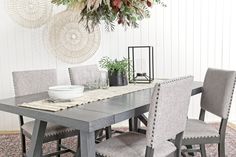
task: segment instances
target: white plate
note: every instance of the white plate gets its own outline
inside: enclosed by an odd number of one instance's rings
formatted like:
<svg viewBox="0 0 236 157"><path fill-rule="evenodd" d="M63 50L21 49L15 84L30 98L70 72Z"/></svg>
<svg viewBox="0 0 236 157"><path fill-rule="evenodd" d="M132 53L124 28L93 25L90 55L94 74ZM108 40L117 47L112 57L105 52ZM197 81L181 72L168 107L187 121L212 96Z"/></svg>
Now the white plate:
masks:
<svg viewBox="0 0 236 157"><path fill-rule="evenodd" d="M57 86L49 87L48 93L49 97L55 100L59 99L63 100L68 99L73 99L79 97L83 95L84 87L85 86L75 85L70 85L68 86Z"/></svg>

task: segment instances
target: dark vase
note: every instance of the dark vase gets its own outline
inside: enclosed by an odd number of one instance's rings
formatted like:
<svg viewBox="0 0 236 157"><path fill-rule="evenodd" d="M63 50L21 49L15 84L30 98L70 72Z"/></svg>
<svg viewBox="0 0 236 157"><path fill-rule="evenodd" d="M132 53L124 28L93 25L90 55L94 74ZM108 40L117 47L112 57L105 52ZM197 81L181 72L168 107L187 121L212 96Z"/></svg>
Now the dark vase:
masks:
<svg viewBox="0 0 236 157"><path fill-rule="evenodd" d="M128 84L127 75L127 73L126 72L112 71L114 72L108 71L109 81L109 85L112 86L124 86Z"/></svg>

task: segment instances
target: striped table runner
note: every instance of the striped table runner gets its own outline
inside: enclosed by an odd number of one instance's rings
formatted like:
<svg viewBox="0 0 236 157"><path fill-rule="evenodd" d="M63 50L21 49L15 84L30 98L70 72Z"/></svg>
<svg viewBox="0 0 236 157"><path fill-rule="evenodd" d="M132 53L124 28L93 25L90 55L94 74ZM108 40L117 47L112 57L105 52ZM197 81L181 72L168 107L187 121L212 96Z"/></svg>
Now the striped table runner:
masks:
<svg viewBox="0 0 236 157"><path fill-rule="evenodd" d="M130 84L126 86L108 87L110 88L104 89L98 89L84 92L84 94L80 97L74 99L67 102L52 102L48 100L43 100L20 104L19 106L24 107L42 110L50 111L55 112L69 108L76 106L79 106L88 103L110 98L121 95L129 93L150 88L153 88L157 82L156 81L150 84Z"/></svg>

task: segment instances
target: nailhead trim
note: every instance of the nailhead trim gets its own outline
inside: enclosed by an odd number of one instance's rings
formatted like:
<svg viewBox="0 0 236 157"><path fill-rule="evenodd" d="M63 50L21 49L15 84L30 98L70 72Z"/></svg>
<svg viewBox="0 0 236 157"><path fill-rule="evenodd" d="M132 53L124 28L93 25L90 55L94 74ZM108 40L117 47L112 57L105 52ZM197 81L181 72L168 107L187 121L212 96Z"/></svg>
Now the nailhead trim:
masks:
<svg viewBox="0 0 236 157"><path fill-rule="evenodd" d="M233 98L234 91L235 87L236 79L236 75L234 79L233 86L231 96L230 101L228 105L228 108L227 119L229 116L230 111Z"/></svg>
<svg viewBox="0 0 236 157"><path fill-rule="evenodd" d="M96 155L99 155L101 157L110 157L106 155L101 153L96 152Z"/></svg>
<svg viewBox="0 0 236 157"><path fill-rule="evenodd" d="M155 104L154 102L155 108L154 115L151 134L150 146L153 148L154 141L155 127L157 116L157 110L158 106L159 94L161 86L165 86L173 83L177 81L183 80L185 79L192 78L192 76L185 76L187 77L182 77L166 81L162 82L163 83L158 83L157 86L157 95Z"/></svg>

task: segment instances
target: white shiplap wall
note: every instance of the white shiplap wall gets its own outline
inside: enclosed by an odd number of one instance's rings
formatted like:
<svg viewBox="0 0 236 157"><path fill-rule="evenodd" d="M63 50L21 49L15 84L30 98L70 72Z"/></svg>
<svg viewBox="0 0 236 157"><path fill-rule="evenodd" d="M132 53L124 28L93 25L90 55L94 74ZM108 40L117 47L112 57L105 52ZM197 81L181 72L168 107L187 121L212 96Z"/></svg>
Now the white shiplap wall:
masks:
<svg viewBox="0 0 236 157"><path fill-rule="evenodd" d="M236 63L234 60L236 57L236 29L236 9L236 1L234 0L164 0L168 7L164 8L155 5L152 9L151 18L143 21L138 29L130 29L125 30L119 25L114 32L107 33L101 26L102 36L101 44L97 53L91 58L83 64L91 64L98 61L101 56L109 56L115 58L127 57L127 45L153 45L155 48L155 73L156 77L167 78L191 74L195 76L195 80L203 80L207 67L212 67L230 69L236 70ZM0 0L0 93L0 98L6 98L14 95L11 75L12 71L21 70L41 69L50 68L57 68L61 84L66 84L69 80L67 72L67 67L74 66L62 62L47 52L43 44L43 35L44 27L37 29L29 29L23 28L12 21L6 12L4 4L6 0ZM0 112L0 130L14 130L18 128L18 122L16 116L4 112ZM189 117L197 117L199 109L198 102L199 96L193 97L189 113ZM231 114L230 121L236 121L236 108L234 102ZM211 120L216 120L213 116L207 116Z"/></svg>

